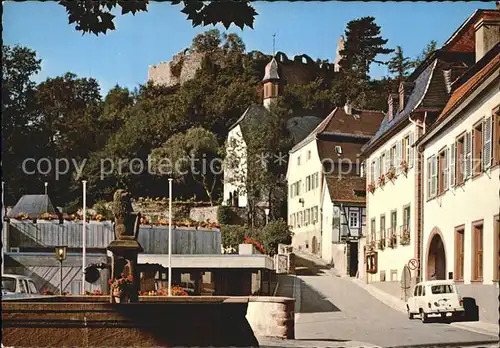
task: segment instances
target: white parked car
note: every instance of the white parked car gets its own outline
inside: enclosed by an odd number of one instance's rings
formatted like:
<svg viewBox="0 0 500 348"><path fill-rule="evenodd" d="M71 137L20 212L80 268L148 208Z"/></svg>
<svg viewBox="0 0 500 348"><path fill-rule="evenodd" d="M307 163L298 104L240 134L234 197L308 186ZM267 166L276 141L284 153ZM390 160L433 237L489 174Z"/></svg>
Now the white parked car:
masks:
<svg viewBox="0 0 500 348"><path fill-rule="evenodd" d="M11 298L15 298L34 297L41 296L33 280L29 277L23 275L9 274L2 274L2 298L6 299Z"/></svg>
<svg viewBox="0 0 500 348"><path fill-rule="evenodd" d="M406 304L409 319L413 319L414 315L419 315L423 323L428 321L429 317L438 315L445 319L448 316L460 316L464 314L463 300L458 293L456 286L452 280L434 280L432 281L426 281L416 284L413 295L408 299Z"/></svg>

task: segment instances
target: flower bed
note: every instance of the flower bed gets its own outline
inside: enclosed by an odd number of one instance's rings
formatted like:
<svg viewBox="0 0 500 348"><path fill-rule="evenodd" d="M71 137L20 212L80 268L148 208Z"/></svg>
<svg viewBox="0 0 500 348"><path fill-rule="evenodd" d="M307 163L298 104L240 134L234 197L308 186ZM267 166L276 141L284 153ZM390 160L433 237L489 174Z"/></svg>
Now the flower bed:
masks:
<svg viewBox="0 0 500 348"><path fill-rule="evenodd" d="M254 245L254 246L260 253L265 254L265 250L261 243L260 243L256 240L252 238L245 237L243 244L250 244Z"/></svg>
<svg viewBox="0 0 500 348"><path fill-rule="evenodd" d="M143 292L139 291L139 295L142 296L168 296L168 287L167 289L161 288L163 289L149 291L145 291ZM172 286L172 296L188 296L189 294L179 286Z"/></svg>

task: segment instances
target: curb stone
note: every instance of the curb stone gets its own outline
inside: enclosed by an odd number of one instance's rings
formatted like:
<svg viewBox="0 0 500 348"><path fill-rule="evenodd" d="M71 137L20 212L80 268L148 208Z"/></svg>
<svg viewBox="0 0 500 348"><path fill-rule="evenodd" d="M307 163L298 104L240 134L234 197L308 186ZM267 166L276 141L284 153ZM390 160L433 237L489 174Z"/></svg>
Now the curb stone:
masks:
<svg viewBox="0 0 500 348"><path fill-rule="evenodd" d="M392 308L406 314L405 302L383 291L376 288L365 283L361 279L350 278L351 281L364 289L374 297L381 302ZM449 325L462 329L473 332L491 336L499 337L499 330L498 325L480 322L454 322Z"/></svg>

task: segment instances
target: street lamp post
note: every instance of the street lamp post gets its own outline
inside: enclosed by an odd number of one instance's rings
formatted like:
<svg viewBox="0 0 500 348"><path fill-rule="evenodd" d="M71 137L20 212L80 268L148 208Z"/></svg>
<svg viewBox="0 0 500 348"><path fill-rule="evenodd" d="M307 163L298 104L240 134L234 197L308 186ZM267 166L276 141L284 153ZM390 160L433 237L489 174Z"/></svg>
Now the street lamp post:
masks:
<svg viewBox="0 0 500 348"><path fill-rule="evenodd" d="M4 199L5 195L5 183L3 180L1 184L2 194L1 199L2 209L1 214L2 224L3 228L2 231L5 231L5 224L4 222L6 209L5 208L5 203ZM2 260L1 261L1 271L3 275L4 273L4 247L5 243L3 242L7 240L7 236L6 237L4 232L2 235L1 256ZM5 236L5 240L4 237L4 235Z"/></svg>
<svg viewBox="0 0 500 348"><path fill-rule="evenodd" d="M86 257L86 185L87 181L83 179L82 184L83 182L83 210L82 237L82 295L86 294L85 293L85 279Z"/></svg>
<svg viewBox="0 0 500 348"><path fill-rule="evenodd" d="M56 255L56 259L60 262L60 295L64 294L63 293L63 275L62 266L63 262L66 258L67 247L65 246L59 246L55 248Z"/></svg>
<svg viewBox="0 0 500 348"><path fill-rule="evenodd" d="M265 211L266 219L266 226L268 223L268 221L270 210L269 208L265 208L264 211Z"/></svg>
<svg viewBox="0 0 500 348"><path fill-rule="evenodd" d="M169 184L169 222L168 243L168 296L172 296L171 285L172 287L172 268L171 264L172 258L172 182L173 178L168 178Z"/></svg>

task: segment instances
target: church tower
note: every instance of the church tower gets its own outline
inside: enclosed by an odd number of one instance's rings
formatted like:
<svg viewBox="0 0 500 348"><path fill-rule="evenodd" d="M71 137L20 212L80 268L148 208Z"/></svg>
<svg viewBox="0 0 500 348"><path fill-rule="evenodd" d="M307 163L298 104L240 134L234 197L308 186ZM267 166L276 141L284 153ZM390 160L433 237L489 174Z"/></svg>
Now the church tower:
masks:
<svg viewBox="0 0 500 348"><path fill-rule="evenodd" d="M266 65L265 70L265 75L262 81L263 85L263 104L268 110L271 104L276 101L279 94L279 85L278 64L274 56L271 61Z"/></svg>

